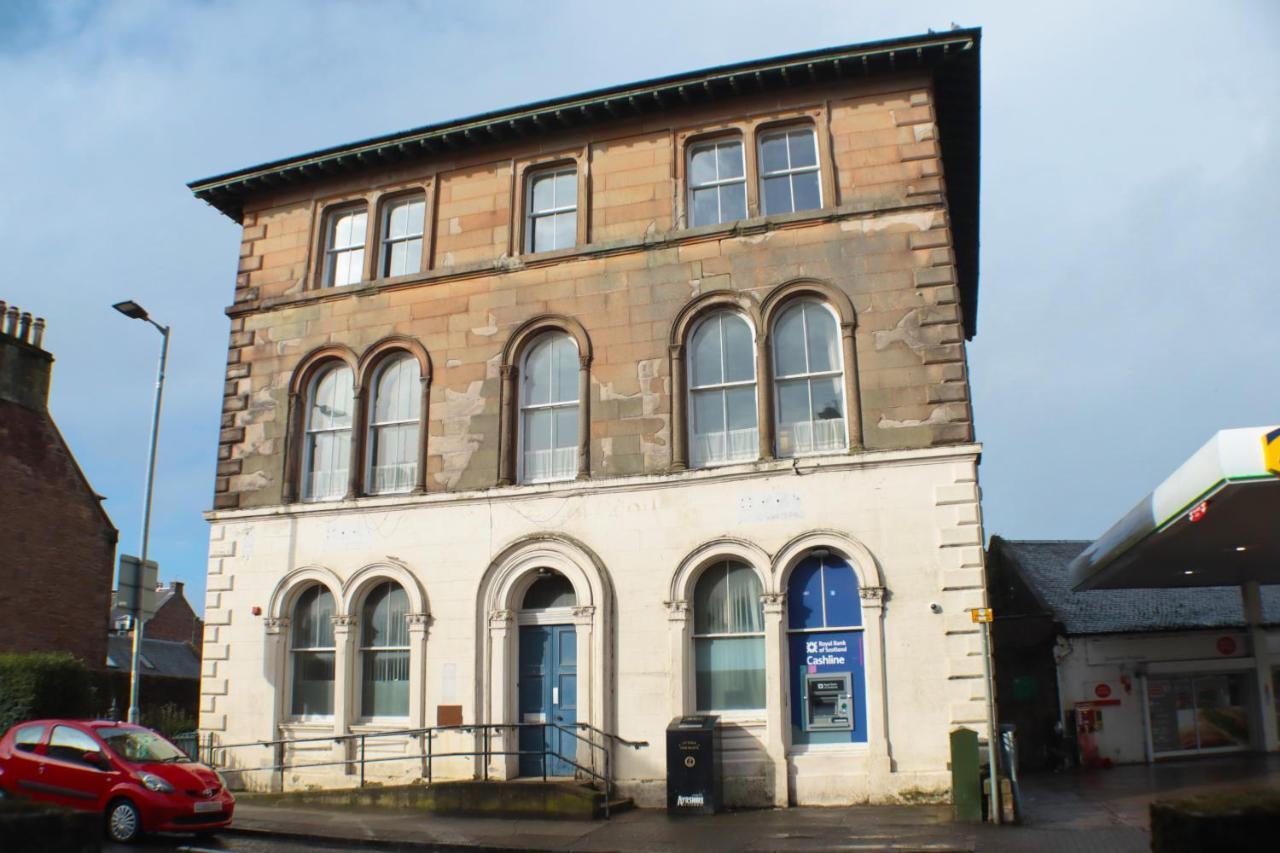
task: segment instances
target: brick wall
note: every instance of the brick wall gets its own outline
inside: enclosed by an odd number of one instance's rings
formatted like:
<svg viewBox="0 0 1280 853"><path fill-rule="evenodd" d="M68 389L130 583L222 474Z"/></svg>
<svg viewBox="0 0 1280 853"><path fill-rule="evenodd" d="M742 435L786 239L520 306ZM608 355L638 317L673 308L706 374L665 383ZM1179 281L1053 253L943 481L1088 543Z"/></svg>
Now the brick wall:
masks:
<svg viewBox="0 0 1280 853"><path fill-rule="evenodd" d="M203 624L185 598L183 584L179 582L174 582L169 585L174 592L146 624L145 637L152 639L167 640L192 644L199 655L203 639ZM158 591L158 596L164 592Z"/></svg>
<svg viewBox="0 0 1280 853"><path fill-rule="evenodd" d="M357 356L388 335L405 335L425 345L435 370L429 392L427 491L487 488L498 482L501 353L515 328L530 318L552 312L580 321L595 348L590 370L590 477L659 473L670 469L672 420L670 338L678 313L700 294L736 291L758 306L779 286L797 279L816 280L847 294L856 313L857 405L866 449L906 449L973 440L959 298L929 79L905 76L731 99L697 109L673 109L660 116L549 133L536 141L448 154L343 178L317 179L304 189L262 194L247 206L231 325L215 508L272 505L283 500L290 380L308 353L330 344L348 347ZM734 225L685 229L683 163L687 142L704 134L738 130L748 142L759 128L797 119L812 123L818 133L825 199L822 210L762 218L749 180L750 218ZM317 290L323 213L333 205L364 197L373 227L379 198L409 187L428 193L427 269L413 276L325 290ZM563 156L580 162L579 180L587 181L586 242L571 250L530 256L520 253L517 176L525 165Z"/></svg>
<svg viewBox="0 0 1280 853"><path fill-rule="evenodd" d="M34 354L42 356L43 369L35 380L41 393L0 393L0 517L3 521L0 561L0 651L29 652L68 651L92 667L104 666L117 535L44 405L52 359L40 349L0 333L0 349L8 354L0 363L9 366L21 361L30 368ZM22 386L30 389L30 375ZM17 391L11 382L5 387Z"/></svg>

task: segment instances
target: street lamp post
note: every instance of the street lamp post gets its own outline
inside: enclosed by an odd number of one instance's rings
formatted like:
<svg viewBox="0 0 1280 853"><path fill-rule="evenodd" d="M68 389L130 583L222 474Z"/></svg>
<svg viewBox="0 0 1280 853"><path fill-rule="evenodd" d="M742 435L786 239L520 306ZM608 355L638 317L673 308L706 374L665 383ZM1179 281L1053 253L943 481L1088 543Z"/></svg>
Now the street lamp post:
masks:
<svg viewBox="0 0 1280 853"><path fill-rule="evenodd" d="M149 456L143 510L140 563L145 567L148 557L150 522L159 426L170 328L151 319L145 309L134 301L130 300L114 304L113 308L129 318L147 321L162 334L162 344L158 368L152 425L150 435ZM133 635L130 698L128 721L135 724L139 722L139 709L140 661L143 632L143 620L135 613Z"/></svg>

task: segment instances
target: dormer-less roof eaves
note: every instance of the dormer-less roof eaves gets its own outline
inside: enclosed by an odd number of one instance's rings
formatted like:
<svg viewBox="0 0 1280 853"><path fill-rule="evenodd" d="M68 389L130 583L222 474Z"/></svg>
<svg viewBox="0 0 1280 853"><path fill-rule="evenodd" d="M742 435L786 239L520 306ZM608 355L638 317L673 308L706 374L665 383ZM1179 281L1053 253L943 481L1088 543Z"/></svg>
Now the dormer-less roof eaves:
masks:
<svg viewBox="0 0 1280 853"><path fill-rule="evenodd" d="M967 336L973 337L976 317L979 136L979 53L981 29L971 28L824 49L716 67L527 104L340 145L191 182L188 186L195 195L237 222L242 222L245 199L255 194L321 178L484 145L515 141L566 128L635 117L681 106L802 85L912 71L933 72L960 287L965 291L964 310Z"/></svg>

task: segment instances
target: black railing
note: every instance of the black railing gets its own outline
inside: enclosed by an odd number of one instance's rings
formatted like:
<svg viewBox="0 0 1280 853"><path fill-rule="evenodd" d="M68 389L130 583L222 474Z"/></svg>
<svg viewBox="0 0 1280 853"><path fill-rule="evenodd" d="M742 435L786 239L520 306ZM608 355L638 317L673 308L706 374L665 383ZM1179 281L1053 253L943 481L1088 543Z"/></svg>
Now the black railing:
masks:
<svg viewBox="0 0 1280 853"><path fill-rule="evenodd" d="M353 733L344 735L291 738L230 744L215 743L212 738L196 748L207 764L218 769L242 773L270 771L279 774L279 787L283 792L285 772L292 770L339 766L351 769L361 787L366 786L366 765L396 761L421 761L421 776L430 784L434 782L435 761L448 758L470 758L481 763L481 768L473 768L473 777L488 780L490 759L497 756L508 757L538 756L544 782L548 779L548 761L554 759L565 763L604 794L604 817L609 817L609 803L614 795L611 745L639 750L648 746L647 741L630 741L586 723L490 723ZM287 747L325 742L345 745L344 754L356 753L338 760L293 762L288 760ZM422 746L416 754L368 757L367 742L381 738L417 739ZM272 749L271 764L231 766L227 761L229 750ZM474 736L478 741L474 749L441 751L436 748L436 739L447 732ZM539 749L520 749L520 732L539 729L541 735ZM561 746L566 738L576 746L567 756L561 748L551 747L553 731L562 736L554 739ZM516 749L507 749L506 732L514 738ZM579 763L583 746L587 754L587 764ZM494 748L494 733L499 736L501 748Z"/></svg>

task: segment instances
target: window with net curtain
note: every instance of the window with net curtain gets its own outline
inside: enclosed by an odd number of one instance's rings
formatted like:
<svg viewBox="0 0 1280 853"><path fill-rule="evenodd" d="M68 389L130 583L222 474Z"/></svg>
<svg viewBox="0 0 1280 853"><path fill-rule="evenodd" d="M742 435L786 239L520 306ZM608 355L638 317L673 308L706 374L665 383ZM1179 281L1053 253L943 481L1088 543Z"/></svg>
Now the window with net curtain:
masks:
<svg viewBox="0 0 1280 853"><path fill-rule="evenodd" d="M521 482L539 482L572 479L578 474L579 417L578 380L579 366L577 345L568 334L553 331L540 337L527 350L521 372L520 401Z"/></svg>
<svg viewBox="0 0 1280 853"><path fill-rule="evenodd" d="M759 456L754 343L751 328L742 316L728 311L712 314L697 326L689 341L689 425L692 464L697 467L744 460L754 460Z"/></svg>
<svg viewBox="0 0 1280 853"><path fill-rule="evenodd" d="M304 449L303 494L306 500L322 500L342 498L347 492L350 459L354 402L352 371L346 364L336 363L324 369L313 381L308 396Z"/></svg>
<svg viewBox="0 0 1280 853"><path fill-rule="evenodd" d="M704 711L752 710L765 708L765 651L760 579L752 568L742 563L726 561L709 566L704 570L695 587L694 600L694 643L697 710Z"/></svg>
<svg viewBox="0 0 1280 853"><path fill-rule="evenodd" d="M416 483L420 443L419 420L421 401L420 367L416 358L405 354L387 358L376 372L370 406L368 452L369 456L368 491L372 494L402 493L412 490Z"/></svg>
<svg viewBox="0 0 1280 853"><path fill-rule="evenodd" d="M826 305L812 300L800 300L785 310L774 324L772 339L775 385L776 451L779 457L847 449L843 370L839 328L834 314Z"/></svg>
<svg viewBox="0 0 1280 853"><path fill-rule="evenodd" d="M375 587L366 598L361 615L361 646L360 651L362 679L361 706L363 718L407 717L409 713L409 667L410 651L407 619L409 604L407 593L399 584L389 581Z"/></svg>
<svg viewBox="0 0 1280 853"><path fill-rule="evenodd" d="M333 715L335 656L335 648L333 627L334 601L332 594L324 586L312 585L301 594L293 610L291 648L293 679L291 712L294 717L327 717Z"/></svg>

